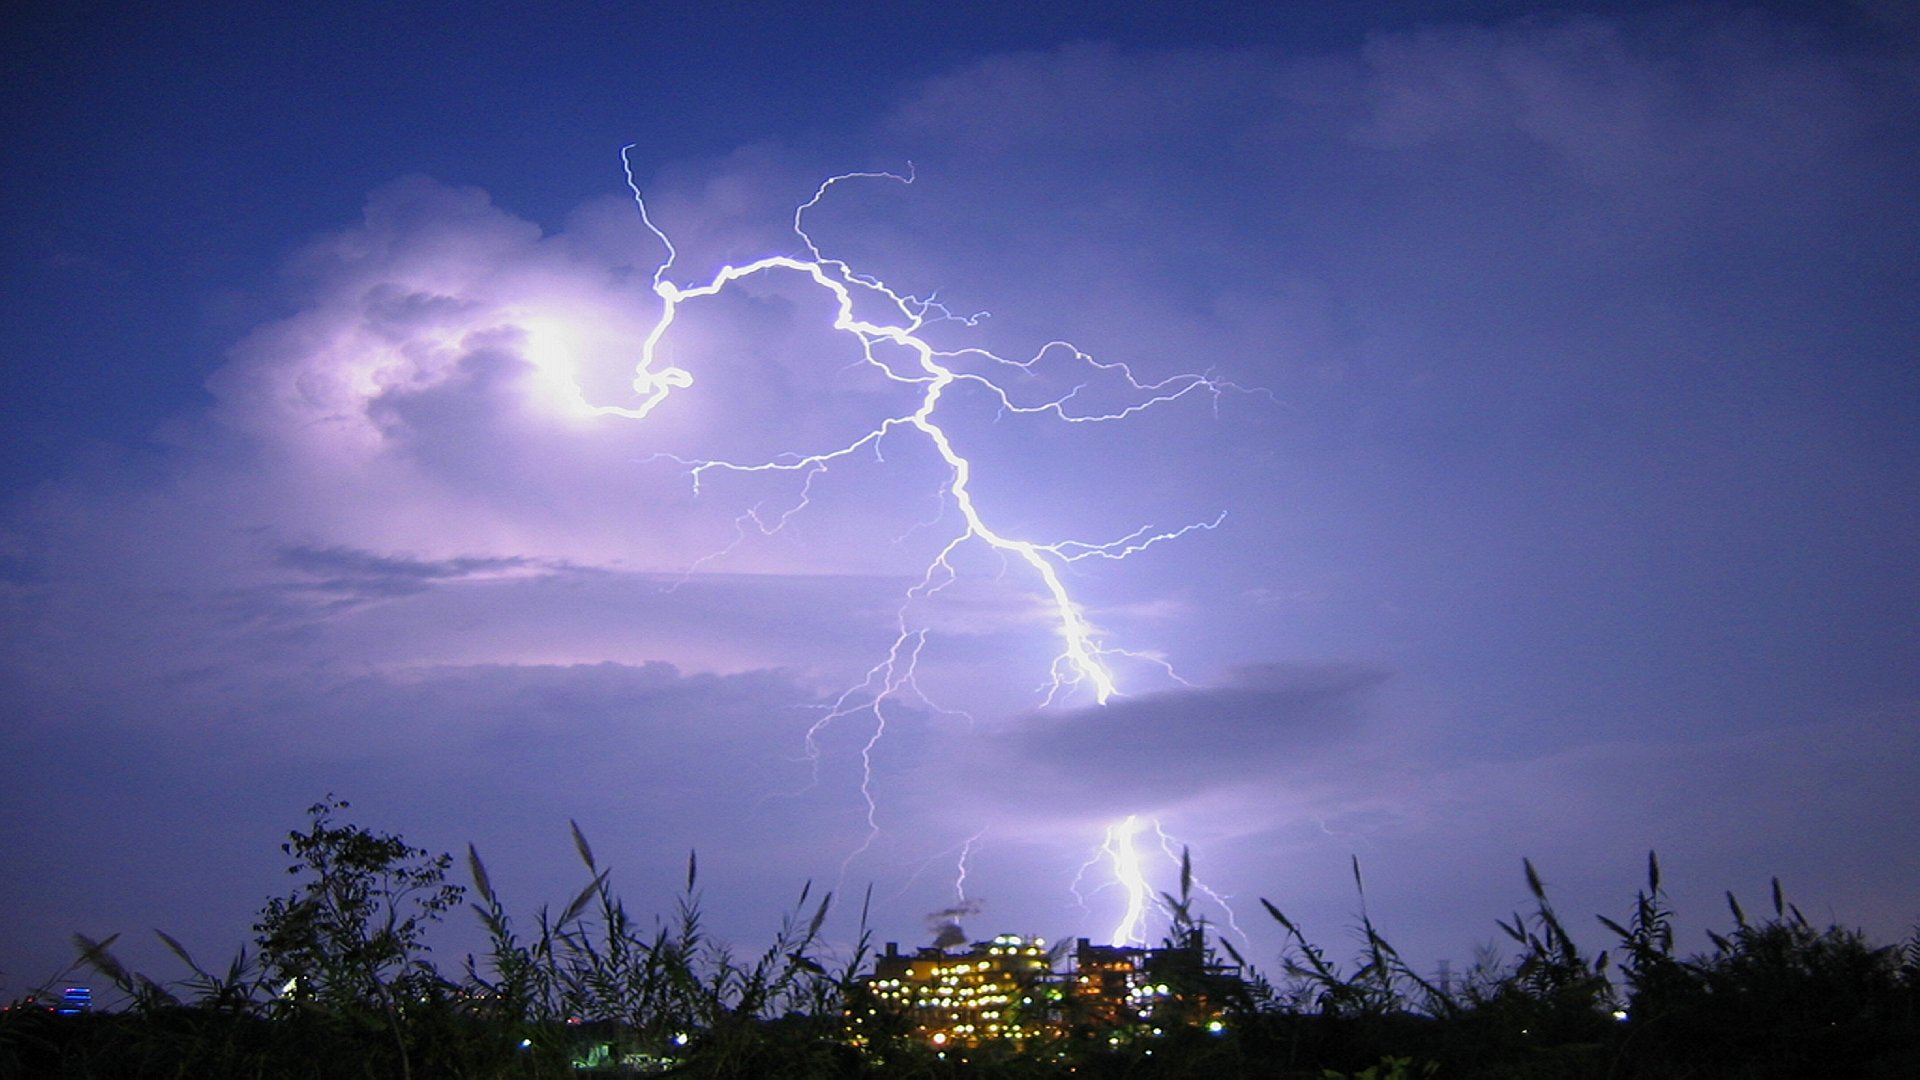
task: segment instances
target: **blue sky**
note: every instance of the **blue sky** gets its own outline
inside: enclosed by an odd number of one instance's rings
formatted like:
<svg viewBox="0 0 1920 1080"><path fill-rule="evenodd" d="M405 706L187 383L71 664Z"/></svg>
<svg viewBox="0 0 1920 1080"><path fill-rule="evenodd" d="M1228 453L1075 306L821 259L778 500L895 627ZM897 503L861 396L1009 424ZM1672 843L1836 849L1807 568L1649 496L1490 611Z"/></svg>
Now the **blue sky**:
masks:
<svg viewBox="0 0 1920 1080"><path fill-rule="evenodd" d="M665 911L686 849L698 848L718 926L751 942L804 880L873 893L881 938L920 941L927 912L978 901L969 932L1105 936L1124 905L1096 851L1115 821L1152 819L1224 897L1249 958L1277 969L1280 938L1250 917L1267 896L1337 952L1354 906L1347 860L1361 858L1374 919L1416 962L1466 964L1525 893L1518 863L1529 855L1576 919L1626 906L1652 847L1694 928L1779 873L1803 908L1895 938L1915 921L1916 527L1916 25L1894 5L1660 5L1384 4L1074 10L847 4L832 15L608 3L543 16L455 7L276 13L210 4L185 12L42 4L9 43L6 350L0 642L0 986L19 993L66 963L66 934L166 929L209 956L232 949L281 877L273 852L308 804L336 791L364 821L440 851L473 842L523 910L572 895L566 822L577 818L635 907ZM833 185L804 222L821 254L958 314L924 335L1009 396L963 381L940 406L984 520L1002 535L1044 544L1201 528L1128 557L1057 563L1075 609L1096 629L1120 693L1099 705L1086 682L1047 692L1063 620L1031 566L976 541L955 549L949 586L915 591L963 520L932 442L903 427L800 488L792 474L690 473L684 462L825 452L912 410L916 392L864 363L818 287L774 271L684 306L661 355L695 379L639 420L575 406L620 406L662 302L650 286L667 253L635 207L619 154L624 145L650 216L677 249L664 278L685 288L764 255L806 255L792 215L831 175L912 171ZM859 690L904 640L920 665L875 711ZM1155 397L1136 384L1216 384L1111 423L1075 423ZM128 957L163 974L168 961L142 941Z"/></svg>

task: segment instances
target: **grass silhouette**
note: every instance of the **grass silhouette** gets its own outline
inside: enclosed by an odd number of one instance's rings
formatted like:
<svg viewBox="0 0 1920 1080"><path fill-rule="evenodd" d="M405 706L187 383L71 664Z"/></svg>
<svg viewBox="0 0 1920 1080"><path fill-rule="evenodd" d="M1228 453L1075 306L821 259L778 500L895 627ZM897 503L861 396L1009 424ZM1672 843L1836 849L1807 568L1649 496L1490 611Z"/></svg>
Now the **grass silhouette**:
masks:
<svg viewBox="0 0 1920 1080"><path fill-rule="evenodd" d="M446 881L454 861L338 819L348 804L329 795L282 847L298 886L262 907L254 942L221 969L206 969L168 934L159 937L190 974L168 983L128 970L111 951L117 939L76 936L77 967L95 972L119 993L110 1010L64 1017L28 998L0 1013L0 1077L528 1078L657 1074L696 1077L1042 1077L1503 1078L1920 1077L1920 932L1899 945L1875 945L1854 929L1814 926L1773 881L1770 915L1755 921L1729 893L1732 926L1704 954L1679 955L1658 858L1649 852L1646 883L1623 922L1599 916L1615 947L1588 957L1577 948L1532 862L1522 860L1533 909L1495 922L1518 951L1512 961L1484 957L1453 986L1415 973L1370 918L1359 862L1353 862L1359 950L1350 967L1333 959L1272 901L1261 900L1288 942L1276 979L1269 979L1192 914L1192 860L1183 852L1179 892L1162 896L1171 925L1149 975L1174 1001L1207 1005L1158 1014L1155 1032L1109 1038L1061 1019L1057 1035L1013 1049L991 1045L946 1054L911 1036L910 1024L868 1025L858 1045L849 1035L848 1007L871 1004L859 979L874 956L864 901L850 946L831 948L822 935L835 901L803 885L764 949L741 953L706 930L695 855L671 916L640 920L629 912L577 824L570 829L587 881L556 914L548 905L517 922L471 844L465 860L471 888ZM434 965L421 938L427 926L464 903L486 932L486 950L449 975Z"/></svg>

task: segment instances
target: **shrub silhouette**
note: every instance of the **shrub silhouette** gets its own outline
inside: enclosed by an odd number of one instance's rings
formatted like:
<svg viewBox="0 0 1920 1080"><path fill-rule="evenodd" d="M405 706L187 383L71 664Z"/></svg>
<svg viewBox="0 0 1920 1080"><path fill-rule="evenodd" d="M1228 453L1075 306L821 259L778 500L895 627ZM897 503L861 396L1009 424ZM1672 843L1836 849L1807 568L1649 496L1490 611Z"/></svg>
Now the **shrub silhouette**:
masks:
<svg viewBox="0 0 1920 1080"><path fill-rule="evenodd" d="M863 1049L847 1039L846 1010L875 1006L858 979L872 954L864 904L855 941L836 954L821 937L833 900L803 887L765 949L743 955L706 932L693 856L673 916L643 924L628 912L576 824L571 834L588 879L566 906L516 923L471 845L472 910L488 936L487 950L450 979L432 964L423 935L466 895L446 879L452 859L339 820L348 804L329 795L282 847L297 888L265 903L255 927L257 955L241 950L223 972L204 969L174 938L159 935L191 973L169 984L127 970L111 953L115 938L74 937L81 961L121 992L120 1010L72 1018L21 1006L0 1014L0 1076L93 1078L166 1076L527 1078L654 1073L707 1077L1342 1077L1621 1078L1911 1077L1920 1074L1920 933L1898 946L1875 946L1856 930L1813 926L1774 881L1771 917L1755 922L1729 894L1733 926L1700 955L1679 954L1658 858L1649 853L1646 885L1623 923L1601 916L1619 961L1579 950L1530 860L1522 864L1532 910L1495 923L1517 952L1511 961L1487 954L1456 984L1437 985L1411 969L1370 918L1358 861L1353 864L1360 950L1349 972L1270 901L1261 901L1288 941L1276 985L1192 914L1192 862L1183 854L1179 893L1161 897L1171 927L1149 976L1169 988L1162 1034L1111 1040L1086 1031L947 1058L878 1018ZM1216 962L1216 943L1238 968Z"/></svg>
<svg viewBox="0 0 1920 1080"><path fill-rule="evenodd" d="M1713 951L1684 960L1675 958L1656 856L1650 853L1648 889L1640 894L1632 921L1626 928L1603 918L1602 922L1623 938L1630 1033L1623 1046L1623 1058L1647 1070L1722 1069L1756 1077L1919 1075L1914 1007L1916 984L1901 947L1872 947L1858 931L1832 926L1817 930L1798 908L1786 901L1779 879L1772 880L1772 918L1752 923L1732 893L1726 895L1736 926L1728 936L1710 932Z"/></svg>

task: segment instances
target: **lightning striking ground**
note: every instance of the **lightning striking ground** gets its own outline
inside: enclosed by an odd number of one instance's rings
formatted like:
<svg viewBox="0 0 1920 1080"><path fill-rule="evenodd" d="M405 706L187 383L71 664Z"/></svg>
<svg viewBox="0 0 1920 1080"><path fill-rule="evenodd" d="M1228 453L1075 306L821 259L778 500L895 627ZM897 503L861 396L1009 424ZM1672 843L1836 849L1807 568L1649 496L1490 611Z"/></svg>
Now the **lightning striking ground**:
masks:
<svg viewBox="0 0 1920 1080"><path fill-rule="evenodd" d="M937 709L914 679L930 631L912 620L914 604L945 589L959 577L953 558L965 545L979 544L1031 572L1061 645L1042 688L1047 705L1080 688L1104 705L1120 690L1109 661L1122 656L1172 669L1155 656L1111 645L1068 588L1061 571L1085 558L1124 559L1156 544L1220 526L1225 514L1165 530L1145 526L1112 540L1026 539L999 529L975 497L973 461L955 445L942 415L949 391L964 385L986 392L1004 414L1040 415L1070 424L1114 422L1190 396L1245 390L1208 374L1190 373L1144 382L1124 363L1098 361L1064 341L1049 342L1028 360L1009 360L982 349L938 350L922 334L931 323L953 321L969 325L980 316L957 316L937 302L905 294L824 254L806 227L805 215L842 182L863 178L912 184L912 174L851 173L829 178L794 212L792 226L802 253L769 255L741 265L726 264L703 283L680 284L671 276L680 255L667 233L653 221L632 169L629 145L621 154L626 181L642 221L667 252L652 276L652 289L662 302L660 315L644 338L631 380L633 399L626 404L590 404L576 392L576 407L590 414L645 420L677 393L695 386L695 372L663 361L661 350L684 307L758 275L794 274L833 298L832 329L853 339L860 361L893 383L916 390L913 407L877 417L868 429L841 445L756 462L671 458L687 469L695 493L714 474L786 474L797 480L791 504L778 514L763 515L758 506L736 521L738 544L751 530L771 535L808 506L815 481L855 454L876 453L887 438L910 434L923 439L945 466L938 493L958 514L959 526L901 599L892 646L861 680L828 705L806 734L807 754L818 764L817 736L831 723L856 714L872 717L873 730L861 749L867 833L862 852L880 831L871 783L874 752L885 732L889 705L906 701ZM1044 361L1063 356L1084 367L1090 377L1119 380L1133 399L1113 409L1082 411L1075 399L1086 384L1047 400L1022 401L992 373L1029 374Z"/></svg>
<svg viewBox="0 0 1920 1080"><path fill-rule="evenodd" d="M1110 878L1093 892L1117 887L1125 897L1123 912L1108 938L1114 946L1145 945L1148 913L1155 910L1163 917L1173 916L1172 899L1164 892L1156 891L1148 878L1146 862L1136 841L1142 831L1150 826L1159 842L1160 850L1178 875L1184 872L1190 886L1209 899L1225 914L1226 925L1244 941L1251 940L1240 926L1227 898L1193 875L1183 846L1179 846L1157 818L1143 823L1135 814L1107 826L1099 844L1081 864L1069 888L1082 909L1087 909L1087 894L1081 893L1081 883L1103 863Z"/></svg>
<svg viewBox="0 0 1920 1080"><path fill-rule="evenodd" d="M1080 885L1097 866L1104 862L1111 865L1111 880L1094 889L1095 894L1115 886L1125 893L1124 913L1109 935L1109 943L1115 946L1126 946L1144 942L1144 922L1147 908L1152 899L1152 890L1146 880L1139 853L1134 841L1141 827L1137 815L1131 815L1107 826L1101 842L1079 867L1069 888L1082 910L1089 910L1086 894L1081 893Z"/></svg>
<svg viewBox="0 0 1920 1080"><path fill-rule="evenodd" d="M1144 942L1144 923L1147 905L1153 894L1145 879L1139 853L1133 842L1141 828L1136 815L1129 815L1125 820L1108 828L1102 850L1112 861L1115 877L1125 891L1127 902L1121 919L1111 934L1112 943L1117 946Z"/></svg>

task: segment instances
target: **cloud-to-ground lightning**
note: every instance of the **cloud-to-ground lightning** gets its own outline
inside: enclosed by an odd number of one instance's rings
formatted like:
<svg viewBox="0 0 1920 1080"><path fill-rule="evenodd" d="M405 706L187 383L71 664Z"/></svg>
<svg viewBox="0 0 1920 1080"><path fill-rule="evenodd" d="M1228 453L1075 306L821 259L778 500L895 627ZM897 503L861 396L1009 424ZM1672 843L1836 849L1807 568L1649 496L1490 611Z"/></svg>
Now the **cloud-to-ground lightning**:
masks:
<svg viewBox="0 0 1920 1080"><path fill-rule="evenodd" d="M1151 891L1145 879L1139 854L1133 842L1141 828L1136 815L1129 815L1126 819L1108 829L1102 850L1111 859L1116 879L1125 891L1127 902L1121 920L1112 932L1112 944L1125 945L1144 941L1144 925L1147 903L1151 896Z"/></svg>
<svg viewBox="0 0 1920 1080"><path fill-rule="evenodd" d="M953 884L954 901L951 906L928 917L938 922L976 913L984 907L983 901L978 898L969 898L966 890L969 873L969 861L976 847L988 830L983 828L965 839L958 847ZM950 847L926 858L896 894L895 899L903 895L916 879L938 860L954 852L956 848Z"/></svg>
<svg viewBox="0 0 1920 1080"><path fill-rule="evenodd" d="M671 277L680 254L665 230L654 222L632 172L629 146L621 152L627 183L644 224L667 252L652 276L652 289L662 302L660 315L641 343L631 382L634 399L626 404L590 404L576 394L577 407L594 414L643 420L695 383L695 372L663 361L661 350L684 307L756 275L794 274L832 297L832 327L856 342L859 360L887 380L915 390L913 407L882 415L851 441L822 450L798 451L760 462L673 458L689 470L695 494L712 473L788 474L797 478L792 503L777 515L752 510L738 522L740 539L752 528L771 535L807 506L815 480L853 454L876 453L890 436L909 434L922 438L945 466L938 493L958 514L959 526L902 598L893 645L862 679L827 706L807 734L808 755L817 761L816 737L828 724L854 714L871 714L875 728L862 748L869 845L879 830L871 787L872 755L885 730L887 704L903 697L937 709L913 680L929 631L910 617L916 602L939 592L958 578L953 556L964 546L975 542L1025 567L1037 582L1061 644L1044 687L1047 704L1074 688L1084 688L1102 705L1120 691L1108 660L1121 655L1166 665L1155 657L1110 645L1068 588L1061 571L1071 563L1090 558L1123 559L1160 542L1219 526L1224 515L1164 530L1143 527L1110 541L1023 539L1000 529L976 498L973 461L955 445L942 414L950 390L963 385L987 392L1003 413L1041 415L1069 424L1113 422L1195 394L1214 396L1243 389L1207 374L1186 373L1144 382L1125 363L1098 361L1064 341L1049 342L1027 360L1009 360L982 349L937 350L922 333L930 324L945 321L972 322L932 300L903 293L825 254L806 229L806 215L840 182L864 177L912 184L912 177L886 173L851 173L829 178L794 211L792 225L801 253L769 255L741 265L726 264L702 283L681 284ZM1039 364L1064 356L1096 376L1122 383L1131 399L1113 409L1081 411L1075 398L1086 385L1042 401L1022 401L994 373L1031 374Z"/></svg>
<svg viewBox="0 0 1920 1080"><path fill-rule="evenodd" d="M1113 886L1120 887L1126 898L1122 916L1109 935L1109 944L1123 946L1144 943L1144 925L1147 908L1152 899L1152 890L1146 879L1135 839L1141 828L1137 815L1128 815L1124 820L1108 825L1100 844L1080 866L1069 888L1082 908L1086 908L1086 896L1080 892L1080 884L1095 867L1103 862L1110 864L1112 880L1093 891L1098 892Z"/></svg>
<svg viewBox="0 0 1920 1080"><path fill-rule="evenodd" d="M954 889L957 901L963 902L967 900L966 891L966 882L968 874L968 861L975 845L985 833L984 829L969 837L963 844L956 863L956 874L954 884Z"/></svg>
<svg viewBox="0 0 1920 1080"><path fill-rule="evenodd" d="M1125 897L1124 911L1108 937L1114 946L1146 944L1146 921L1150 909L1157 909L1163 917L1173 915L1166 892L1155 890L1149 880L1145 862L1136 841L1142 831L1150 826L1159 842L1159 848L1174 868L1187 868L1190 886L1208 898L1225 913L1227 925L1244 940L1248 940L1226 898L1191 873L1184 847L1179 846L1156 818L1144 824L1136 813L1107 826L1100 843L1080 867L1070 888L1083 908L1087 906L1079 884L1103 862L1112 879L1094 891L1117 887Z"/></svg>

